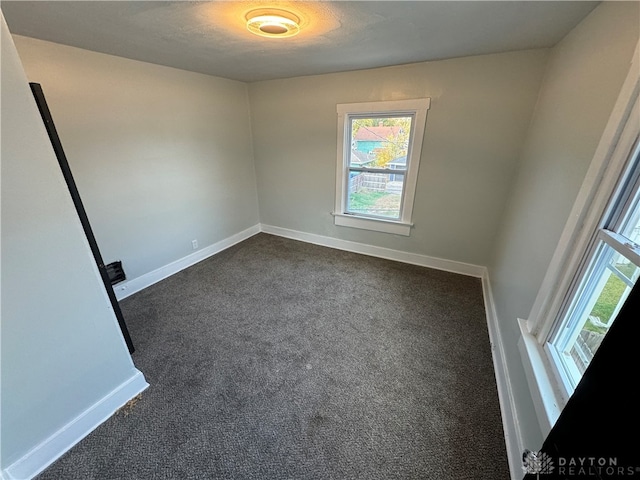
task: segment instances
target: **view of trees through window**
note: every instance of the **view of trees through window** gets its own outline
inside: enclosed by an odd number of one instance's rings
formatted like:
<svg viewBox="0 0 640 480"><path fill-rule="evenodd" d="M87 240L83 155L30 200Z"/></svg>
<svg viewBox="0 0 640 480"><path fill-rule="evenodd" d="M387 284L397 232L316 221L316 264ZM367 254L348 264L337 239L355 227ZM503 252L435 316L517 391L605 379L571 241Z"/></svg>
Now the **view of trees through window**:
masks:
<svg viewBox="0 0 640 480"><path fill-rule="evenodd" d="M396 219L400 216L407 166L407 156L413 118L409 116L389 117L357 117L351 119L351 148L349 160L349 190L347 212Z"/></svg>

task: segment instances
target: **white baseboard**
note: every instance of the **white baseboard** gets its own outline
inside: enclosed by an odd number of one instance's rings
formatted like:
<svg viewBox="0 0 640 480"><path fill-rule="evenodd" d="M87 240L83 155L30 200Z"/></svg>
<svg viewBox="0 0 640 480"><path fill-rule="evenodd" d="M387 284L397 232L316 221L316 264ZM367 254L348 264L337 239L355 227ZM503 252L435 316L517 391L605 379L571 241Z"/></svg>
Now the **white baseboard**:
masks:
<svg viewBox="0 0 640 480"><path fill-rule="evenodd" d="M521 480L524 474L522 468L522 453L524 449L524 445L522 433L518 419L516 407L501 334L498 322L498 318L487 270L482 278L483 291L489 336L497 386L507 453L511 480Z"/></svg>
<svg viewBox="0 0 640 480"><path fill-rule="evenodd" d="M154 284L166 278L207 258L255 235L260 232L260 225L257 224L249 228L204 248L200 250L148 273L124 282L118 284L113 287L117 299L121 300Z"/></svg>
<svg viewBox="0 0 640 480"><path fill-rule="evenodd" d="M49 437L31 450L21 458L0 472L0 478L7 480L22 480L31 479L40 473L110 417L130 400L143 391L149 386L141 372L134 368L134 373L130 378Z"/></svg>
<svg viewBox="0 0 640 480"><path fill-rule="evenodd" d="M485 267L466 263L449 260L375 246L314 234L268 225L260 224L262 232L305 242L352 252L426 267L480 278L484 275Z"/></svg>
<svg viewBox="0 0 640 480"><path fill-rule="evenodd" d="M121 300L150 286L172 275L261 232L267 233L292 239L352 252L456 273L481 278L485 272L485 268L481 266L380 247L313 234L264 224L258 224L202 249L141 276L118 284L113 287L117 299Z"/></svg>

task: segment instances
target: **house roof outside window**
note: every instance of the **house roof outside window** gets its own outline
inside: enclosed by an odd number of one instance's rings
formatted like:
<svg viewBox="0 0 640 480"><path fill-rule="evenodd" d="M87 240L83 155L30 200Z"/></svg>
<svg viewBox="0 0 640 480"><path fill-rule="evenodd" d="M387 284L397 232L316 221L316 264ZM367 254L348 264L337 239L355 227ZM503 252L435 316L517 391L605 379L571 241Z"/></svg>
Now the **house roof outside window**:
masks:
<svg viewBox="0 0 640 480"><path fill-rule="evenodd" d="M398 135L401 130L401 126L364 126L359 128L353 140L362 141L385 141Z"/></svg>

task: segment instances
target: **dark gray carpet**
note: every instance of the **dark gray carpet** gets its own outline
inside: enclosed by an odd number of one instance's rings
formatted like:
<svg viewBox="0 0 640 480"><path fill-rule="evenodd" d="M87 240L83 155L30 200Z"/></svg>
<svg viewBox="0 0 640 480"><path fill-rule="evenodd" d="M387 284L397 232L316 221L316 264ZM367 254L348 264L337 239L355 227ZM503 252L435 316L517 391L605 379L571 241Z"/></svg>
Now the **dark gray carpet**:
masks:
<svg viewBox="0 0 640 480"><path fill-rule="evenodd" d="M132 359L151 385L128 415L117 413L43 473L37 479L367 479L508 480L508 468L481 289L479 279L343 252L261 233L121 302L137 350Z"/></svg>

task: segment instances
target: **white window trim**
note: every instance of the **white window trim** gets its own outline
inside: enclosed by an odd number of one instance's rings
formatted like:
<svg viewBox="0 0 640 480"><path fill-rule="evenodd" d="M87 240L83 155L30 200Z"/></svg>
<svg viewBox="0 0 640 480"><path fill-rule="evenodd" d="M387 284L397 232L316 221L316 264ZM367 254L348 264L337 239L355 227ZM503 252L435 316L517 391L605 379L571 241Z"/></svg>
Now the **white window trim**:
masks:
<svg viewBox="0 0 640 480"><path fill-rule="evenodd" d="M416 188L427 114L430 107L430 98L404 100L341 104L337 105L338 122L337 137L337 158L335 204L333 213L335 225L409 236L413 223L411 222ZM398 115L407 114L414 115L415 122L413 126L408 155L408 168L405 180L405 187L401 218L397 220L382 219L350 214L346 214L346 205L347 175L350 145L346 145L347 131L350 126L346 120L350 114L385 115Z"/></svg>
<svg viewBox="0 0 640 480"><path fill-rule="evenodd" d="M630 153L640 132L640 63L640 41L636 47L629 71L595 153L538 293L528 319L520 321L521 338L519 344L521 355L542 433L546 436L557 419L571 394L560 379L559 369L555 368L545 345L563 305L564 300L581 265L583 257L599 227L610 200L624 171Z"/></svg>

